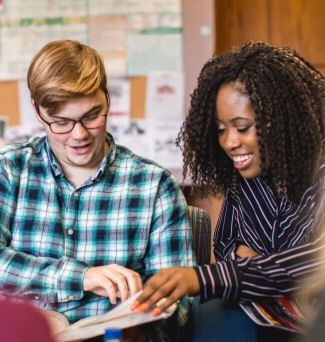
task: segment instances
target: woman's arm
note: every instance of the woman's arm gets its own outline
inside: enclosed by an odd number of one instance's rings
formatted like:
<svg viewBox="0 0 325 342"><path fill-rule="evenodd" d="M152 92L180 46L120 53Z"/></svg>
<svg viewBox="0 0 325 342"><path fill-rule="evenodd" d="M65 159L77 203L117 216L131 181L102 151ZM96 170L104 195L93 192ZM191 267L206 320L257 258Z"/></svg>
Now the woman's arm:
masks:
<svg viewBox="0 0 325 342"><path fill-rule="evenodd" d="M143 292L133 307L134 310L145 311L150 307L156 306L159 299L168 298L155 312L156 315L163 311L169 306L184 296L194 296L200 294L202 302L214 298L221 298L231 301L242 299L256 301L266 296L277 297L287 294L292 294L300 288L303 279L317 271L323 269L325 265L325 260L322 255L325 250L325 245L323 241L324 232L321 237L313 242L270 255L253 258L245 258L208 265L199 266L192 268L173 268L162 270L155 275L145 284Z"/></svg>

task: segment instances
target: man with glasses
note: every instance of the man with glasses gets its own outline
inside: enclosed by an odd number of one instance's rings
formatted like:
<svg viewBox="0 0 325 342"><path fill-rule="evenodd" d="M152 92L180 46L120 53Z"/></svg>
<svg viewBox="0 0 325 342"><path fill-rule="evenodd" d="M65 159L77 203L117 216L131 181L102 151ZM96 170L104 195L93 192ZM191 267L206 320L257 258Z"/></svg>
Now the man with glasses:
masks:
<svg viewBox="0 0 325 342"><path fill-rule="evenodd" d="M101 314L111 309L118 300L124 300L142 289L142 283L161 268L176 266L190 266L194 264L190 227L186 202L177 183L170 173L153 162L135 155L130 150L115 144L113 137L105 130L110 102L103 62L95 50L76 41L61 40L47 43L35 56L29 68L27 78L33 104L38 121L43 125L46 132L45 137L35 137L23 146L10 146L1 151L0 159L0 294L28 298L41 307L64 314L70 323L85 317Z"/></svg>

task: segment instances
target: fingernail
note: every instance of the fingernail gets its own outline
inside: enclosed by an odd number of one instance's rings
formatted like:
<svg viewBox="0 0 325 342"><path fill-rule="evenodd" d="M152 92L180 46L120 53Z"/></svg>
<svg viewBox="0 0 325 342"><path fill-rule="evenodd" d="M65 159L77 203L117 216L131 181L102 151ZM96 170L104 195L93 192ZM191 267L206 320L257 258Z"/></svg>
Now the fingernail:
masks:
<svg viewBox="0 0 325 342"><path fill-rule="evenodd" d="M132 304L131 309L132 311L136 309L140 306L140 303L137 301L136 301Z"/></svg>
<svg viewBox="0 0 325 342"><path fill-rule="evenodd" d="M157 316L161 314L161 309L160 308L156 308L152 311L152 315L155 316Z"/></svg>
<svg viewBox="0 0 325 342"><path fill-rule="evenodd" d="M143 313L147 311L148 311L149 307L149 305L147 304L143 304L138 308L138 312Z"/></svg>

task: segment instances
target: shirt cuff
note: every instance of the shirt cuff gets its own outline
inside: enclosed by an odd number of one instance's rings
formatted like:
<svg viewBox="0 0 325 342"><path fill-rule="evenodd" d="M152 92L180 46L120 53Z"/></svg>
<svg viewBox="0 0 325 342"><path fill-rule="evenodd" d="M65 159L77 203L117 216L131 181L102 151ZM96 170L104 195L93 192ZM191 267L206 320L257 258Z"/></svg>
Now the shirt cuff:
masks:
<svg viewBox="0 0 325 342"><path fill-rule="evenodd" d="M65 259L62 266L60 273L58 277L58 302L65 302L74 300L78 300L82 298L84 294L83 285L84 275L89 267L87 264L81 262L74 259Z"/></svg>
<svg viewBox="0 0 325 342"><path fill-rule="evenodd" d="M200 287L200 297L201 303L211 299L216 298L221 298L230 301L237 301L240 295L239 285L241 282L241 273L239 269L234 261L230 261L228 262L219 262L215 264L207 265L202 265L195 267L195 270L199 279Z"/></svg>

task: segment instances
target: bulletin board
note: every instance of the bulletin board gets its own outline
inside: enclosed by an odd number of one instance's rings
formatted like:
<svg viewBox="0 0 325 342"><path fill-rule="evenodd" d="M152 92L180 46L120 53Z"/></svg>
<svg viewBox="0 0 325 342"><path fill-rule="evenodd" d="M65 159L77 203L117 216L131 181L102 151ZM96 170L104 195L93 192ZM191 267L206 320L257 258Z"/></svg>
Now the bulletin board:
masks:
<svg viewBox="0 0 325 342"><path fill-rule="evenodd" d="M33 125L37 125L26 82L27 69L33 57L42 46L50 41L60 39L73 39L89 45L96 49L103 58L108 78L108 86L111 96L111 106L108 127L117 142L131 148L134 152L155 160L164 166L173 169L181 168L181 157L174 143L175 139L185 115L184 104L184 76L182 0L7 0L3 0L0 9L0 117L6 117L10 143L22 130L24 135L33 134Z"/></svg>

